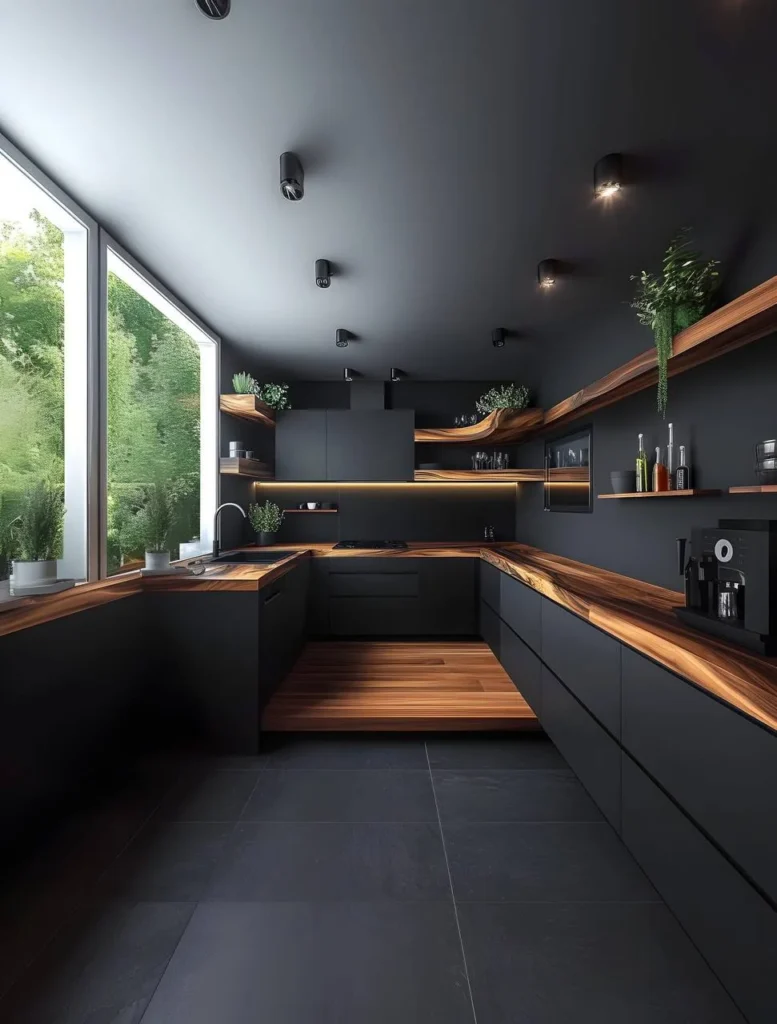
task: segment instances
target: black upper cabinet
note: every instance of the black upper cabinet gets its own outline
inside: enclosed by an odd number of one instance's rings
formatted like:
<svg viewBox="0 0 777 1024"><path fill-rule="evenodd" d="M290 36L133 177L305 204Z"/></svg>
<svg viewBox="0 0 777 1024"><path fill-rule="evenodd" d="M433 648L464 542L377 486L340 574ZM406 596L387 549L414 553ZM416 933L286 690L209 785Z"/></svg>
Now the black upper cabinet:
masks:
<svg viewBox="0 0 777 1024"><path fill-rule="evenodd" d="M328 410L327 415L326 447L327 479L334 481L412 481L414 474L414 412L410 410L338 411Z"/></svg>
<svg viewBox="0 0 777 1024"><path fill-rule="evenodd" d="M280 413L277 418L276 433L275 476L277 480L300 481L322 481L327 479L327 410L290 410Z"/></svg>

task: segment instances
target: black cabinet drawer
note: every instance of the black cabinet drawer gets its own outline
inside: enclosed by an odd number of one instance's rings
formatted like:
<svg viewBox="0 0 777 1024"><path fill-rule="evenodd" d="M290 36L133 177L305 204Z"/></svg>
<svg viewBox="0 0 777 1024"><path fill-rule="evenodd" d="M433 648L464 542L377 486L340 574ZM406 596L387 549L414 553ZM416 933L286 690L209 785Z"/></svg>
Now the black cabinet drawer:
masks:
<svg viewBox="0 0 777 1024"><path fill-rule="evenodd" d="M751 1024L770 1024L777 1019L777 996L772 975L777 956L777 914L687 818L627 755L623 754L622 839Z"/></svg>
<svg viewBox="0 0 777 1024"><path fill-rule="evenodd" d="M542 634L541 621L542 596L536 591L505 573L500 572L499 615L513 630L535 653L540 654Z"/></svg>
<svg viewBox="0 0 777 1024"><path fill-rule="evenodd" d="M542 659L556 675L580 700L588 709L617 739L620 735L620 643L548 599L542 599Z"/></svg>
<svg viewBox="0 0 777 1024"><path fill-rule="evenodd" d="M326 410L286 410L278 414L275 433L275 480L302 481L322 481L327 479L326 454Z"/></svg>
<svg viewBox="0 0 777 1024"><path fill-rule="evenodd" d="M511 629L503 620L500 624L500 661L511 680L535 713L540 717L541 697L541 662L537 656Z"/></svg>
<svg viewBox="0 0 777 1024"><path fill-rule="evenodd" d="M480 599L486 603L492 610L498 614L500 613L500 594L502 571L487 562L481 561L479 564L480 576Z"/></svg>
<svg viewBox="0 0 777 1024"><path fill-rule="evenodd" d="M414 572L390 573L348 573L329 572L329 592L331 596L400 597L417 597L419 593L419 574Z"/></svg>
<svg viewBox="0 0 777 1024"><path fill-rule="evenodd" d="M400 636L404 635L415 636L425 633L424 625L420 615L419 601L410 598L372 597L355 598L343 597L331 597L329 603L329 612L331 633L340 636Z"/></svg>
<svg viewBox="0 0 777 1024"><path fill-rule="evenodd" d="M623 655L623 746L693 819L771 899L777 901L777 765L777 737L651 661L624 646Z"/></svg>
<svg viewBox="0 0 777 1024"><path fill-rule="evenodd" d="M501 621L494 611L481 599L479 607L479 632L482 638L488 645L497 658L501 660L500 656L501 652L501 640L500 636L501 628Z"/></svg>
<svg viewBox="0 0 777 1024"><path fill-rule="evenodd" d="M543 665L542 675L541 724L610 823L619 831L621 826L621 750L612 738L559 681L547 667Z"/></svg>

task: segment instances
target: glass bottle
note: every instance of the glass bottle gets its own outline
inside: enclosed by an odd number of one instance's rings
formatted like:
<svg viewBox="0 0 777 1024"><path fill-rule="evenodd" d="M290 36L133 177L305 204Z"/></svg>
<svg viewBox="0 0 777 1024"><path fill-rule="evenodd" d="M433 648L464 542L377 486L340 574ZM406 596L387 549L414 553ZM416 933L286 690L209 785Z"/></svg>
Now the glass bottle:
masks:
<svg viewBox="0 0 777 1024"><path fill-rule="evenodd" d="M656 447L656 456L653 471L653 492L669 491L667 469L661 460L661 447Z"/></svg>
<svg viewBox="0 0 777 1024"><path fill-rule="evenodd" d="M675 486L677 490L687 490L691 489L690 469L686 463L686 450L684 445L679 446L679 463L676 472Z"/></svg>
<svg viewBox="0 0 777 1024"><path fill-rule="evenodd" d="M668 489L673 489L675 476L675 464L673 424L669 422L668 427L669 436L666 454L666 466L668 481Z"/></svg>
<svg viewBox="0 0 777 1024"><path fill-rule="evenodd" d="M644 492L649 490L648 481L648 466L647 457L644 446L644 436L641 432L638 436L639 440L639 448L636 460L636 492Z"/></svg>

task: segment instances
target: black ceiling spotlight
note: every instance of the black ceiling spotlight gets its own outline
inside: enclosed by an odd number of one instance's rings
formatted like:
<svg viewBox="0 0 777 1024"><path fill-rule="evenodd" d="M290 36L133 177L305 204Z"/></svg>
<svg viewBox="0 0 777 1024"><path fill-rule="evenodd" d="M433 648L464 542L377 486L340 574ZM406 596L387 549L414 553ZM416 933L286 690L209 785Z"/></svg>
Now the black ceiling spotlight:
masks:
<svg viewBox="0 0 777 1024"><path fill-rule="evenodd" d="M353 382L353 377L354 371L346 367L343 372L344 380L347 382Z"/></svg>
<svg viewBox="0 0 777 1024"><path fill-rule="evenodd" d="M224 19L230 13L231 5L231 0L196 0L197 5L201 12L211 19L216 20Z"/></svg>
<svg viewBox="0 0 777 1024"><path fill-rule="evenodd" d="M594 193L597 198L609 198L615 195L621 190L623 183L623 162L621 154L613 153L602 157L594 166Z"/></svg>
<svg viewBox="0 0 777 1024"><path fill-rule="evenodd" d="M280 186L282 195L290 201L300 201L304 195L304 171L299 157L294 153L286 151L280 156Z"/></svg>
<svg viewBox="0 0 777 1024"><path fill-rule="evenodd" d="M491 336L492 344L495 348L501 348L505 346L505 342L507 331L503 328L495 328L492 332Z"/></svg>
<svg viewBox="0 0 777 1024"><path fill-rule="evenodd" d="M319 259L315 261L315 282L317 287L322 289L329 288L331 281L331 266L329 261L325 259Z"/></svg>
<svg viewBox="0 0 777 1024"><path fill-rule="evenodd" d="M397 368L392 367L390 370L390 378L391 382L399 382L402 376L403 376L402 371Z"/></svg>
<svg viewBox="0 0 777 1024"><path fill-rule="evenodd" d="M347 347L351 336L349 331L341 328L336 330L336 347L341 348Z"/></svg>
<svg viewBox="0 0 777 1024"><path fill-rule="evenodd" d="M559 274L559 266L558 261L551 259L544 259L538 265L537 271L538 283L544 289L550 289L555 285Z"/></svg>

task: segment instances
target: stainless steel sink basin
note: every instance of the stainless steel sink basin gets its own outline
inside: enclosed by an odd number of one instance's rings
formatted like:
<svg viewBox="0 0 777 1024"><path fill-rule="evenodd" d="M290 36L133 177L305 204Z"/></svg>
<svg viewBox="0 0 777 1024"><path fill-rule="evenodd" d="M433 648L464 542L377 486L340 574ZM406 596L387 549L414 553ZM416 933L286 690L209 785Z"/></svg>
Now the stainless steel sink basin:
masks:
<svg viewBox="0 0 777 1024"><path fill-rule="evenodd" d="M245 551L227 552L211 560L210 564L271 564L282 560L298 552L292 550L258 551Z"/></svg>

